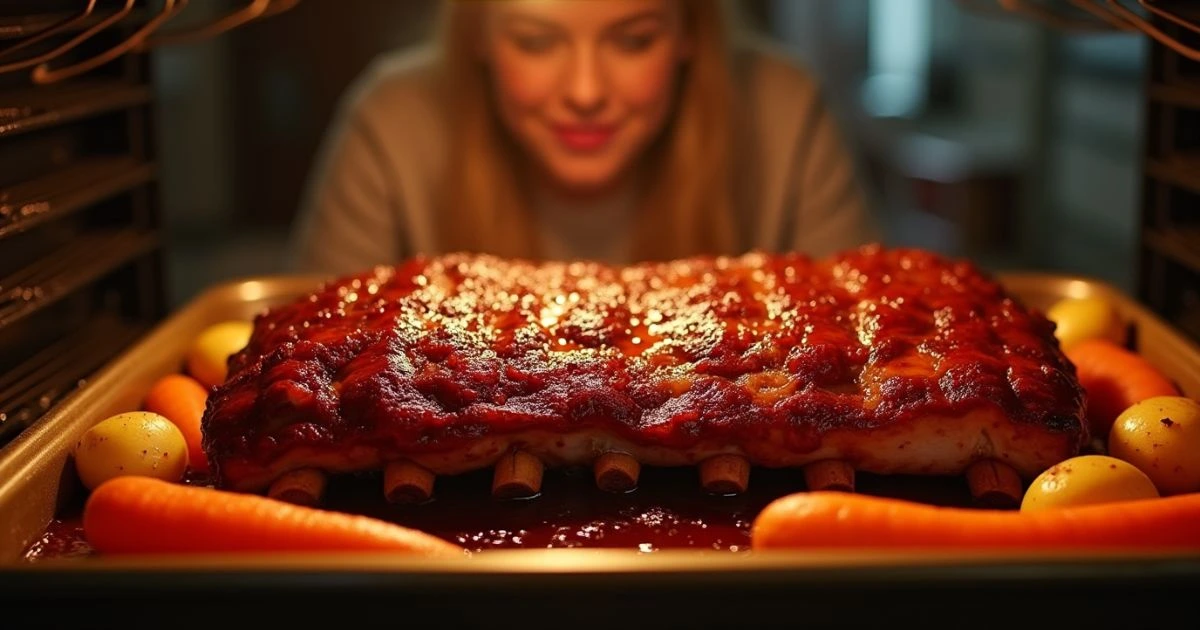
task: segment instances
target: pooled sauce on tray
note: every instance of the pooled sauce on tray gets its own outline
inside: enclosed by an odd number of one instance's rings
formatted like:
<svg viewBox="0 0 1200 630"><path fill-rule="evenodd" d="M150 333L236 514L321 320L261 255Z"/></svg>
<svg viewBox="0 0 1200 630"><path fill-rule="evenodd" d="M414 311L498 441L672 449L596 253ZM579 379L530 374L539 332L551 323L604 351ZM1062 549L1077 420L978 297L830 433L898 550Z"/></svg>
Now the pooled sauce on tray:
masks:
<svg viewBox="0 0 1200 630"><path fill-rule="evenodd" d="M638 490L617 496L597 489L588 469L546 471L541 496L507 503L490 498L491 471L437 479L434 499L420 506L391 505L383 501L380 478L373 476L331 478L324 508L372 516L428 532L472 550L535 548L620 548L646 551L687 548L736 552L749 549L751 523L760 510L777 497L804 490L803 472L796 470L755 469L746 494L726 497L708 495L699 487L695 468L644 468ZM966 481L960 477L888 477L860 474L856 480L859 493L905 498L941 505L970 505L970 496ZM52 522L43 537L27 548L27 560L90 555L80 520L81 505L77 505Z"/></svg>
<svg viewBox="0 0 1200 630"><path fill-rule="evenodd" d="M43 558L58 558L75 557L91 555L92 551L86 541L80 517L73 514L67 517L54 519L47 528L42 537L33 542L26 551L25 557L30 560L35 560Z"/></svg>

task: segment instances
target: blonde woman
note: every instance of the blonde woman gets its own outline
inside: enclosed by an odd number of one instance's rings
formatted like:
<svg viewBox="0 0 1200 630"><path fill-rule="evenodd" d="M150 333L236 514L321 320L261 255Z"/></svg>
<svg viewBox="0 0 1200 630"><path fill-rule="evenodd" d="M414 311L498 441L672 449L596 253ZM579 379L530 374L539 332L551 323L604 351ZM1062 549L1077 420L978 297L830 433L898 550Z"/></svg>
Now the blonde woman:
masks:
<svg viewBox="0 0 1200 630"><path fill-rule="evenodd" d="M446 3L438 47L384 58L370 68L345 98L314 175L296 232L297 265L307 272L348 273L418 254L469 251L536 259L585 259L616 263L709 254L791 250L819 256L875 239L852 163L813 80L800 69L762 47L738 40L726 7L718 0L514 0L491 2L458 0Z"/></svg>

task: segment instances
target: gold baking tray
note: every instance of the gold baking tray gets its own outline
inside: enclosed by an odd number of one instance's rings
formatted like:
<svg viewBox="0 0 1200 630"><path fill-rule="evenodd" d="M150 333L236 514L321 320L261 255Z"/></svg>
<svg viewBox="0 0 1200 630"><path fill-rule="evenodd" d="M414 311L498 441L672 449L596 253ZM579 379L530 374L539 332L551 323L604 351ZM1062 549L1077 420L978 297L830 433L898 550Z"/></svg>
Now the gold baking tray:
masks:
<svg viewBox="0 0 1200 630"><path fill-rule="evenodd" d="M968 554L913 551L901 553L757 553L667 550L646 554L631 550L566 550L490 551L466 559L428 560L401 555L375 554L367 557L341 554L313 555L162 558L93 558L29 563L21 561L23 550L43 533L61 505L76 499L81 491L69 462L69 451L80 435L97 421L114 414L138 408L145 392L162 375L181 370L187 344L210 324L229 319L249 319L263 309L314 289L322 279L314 276L281 276L232 282L211 288L165 321L0 452L0 570L28 575L122 572L201 571L354 573L377 572L431 575L546 574L626 575L631 572L682 575L700 573L739 574L760 573L905 567L969 569L973 567L1054 566L1067 571L1082 563L1091 566L1104 562L1145 567L1158 563L1197 562L1200 558L1115 552L1106 554L985 552ZM1131 324L1133 346L1177 382L1187 396L1200 398L1200 349L1143 307L1109 285L1089 279L1037 273L1000 274L1003 284L1029 306L1043 310L1064 297L1103 296L1116 305Z"/></svg>

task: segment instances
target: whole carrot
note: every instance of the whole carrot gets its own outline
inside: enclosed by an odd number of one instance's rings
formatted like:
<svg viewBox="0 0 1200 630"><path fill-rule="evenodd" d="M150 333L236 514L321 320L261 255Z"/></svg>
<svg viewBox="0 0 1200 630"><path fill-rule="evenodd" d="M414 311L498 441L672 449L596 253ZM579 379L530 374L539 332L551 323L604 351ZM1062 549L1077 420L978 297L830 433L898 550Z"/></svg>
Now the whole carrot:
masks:
<svg viewBox="0 0 1200 630"><path fill-rule="evenodd" d="M808 492L785 496L768 505L756 518L751 531L753 549L879 548L978 549L1066 549L1070 548L1147 549L1200 549L1200 494L1096 504L1032 512L942 507L889 498L834 492Z"/></svg>
<svg viewBox="0 0 1200 630"><path fill-rule="evenodd" d="M143 409L165 417L178 427L183 434L188 447L189 465L195 471L205 473L209 470L207 459L202 446L201 422L206 407L208 394L204 387L193 378L180 374L170 374L157 380L147 394L143 402Z"/></svg>
<svg viewBox="0 0 1200 630"><path fill-rule="evenodd" d="M1146 399L1158 396L1174 396L1179 394L1178 388L1154 366L1141 356L1105 339L1091 339L1078 342L1064 351L1067 357L1077 367L1077 377L1087 396L1087 414L1092 436L1107 437L1116 418L1127 408Z"/></svg>
<svg viewBox="0 0 1200 630"><path fill-rule="evenodd" d="M430 556L450 556L466 554L462 548L426 533L371 518L303 507L258 496L172 483L146 477L126 476L112 479L95 489L84 506L83 523L86 539L100 554L173 554L247 552L401 551Z"/></svg>

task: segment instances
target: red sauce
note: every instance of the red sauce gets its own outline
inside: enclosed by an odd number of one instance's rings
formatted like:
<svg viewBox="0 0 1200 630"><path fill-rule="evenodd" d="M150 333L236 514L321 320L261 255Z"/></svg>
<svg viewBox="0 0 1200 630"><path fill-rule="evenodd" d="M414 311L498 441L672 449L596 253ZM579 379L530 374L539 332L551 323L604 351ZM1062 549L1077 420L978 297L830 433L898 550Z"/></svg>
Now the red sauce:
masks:
<svg viewBox="0 0 1200 630"><path fill-rule="evenodd" d="M1053 323L1020 305L969 262L944 259L926 251L866 248L817 261L798 254L692 259L619 268L586 263L532 263L469 255L423 258L342 279L258 318L250 345L231 360L230 380L213 393L204 422L210 456L227 485L267 475L271 461L300 449L338 452L357 446L381 452L386 459L459 449L486 435L594 428L634 443L684 450L703 444L739 445L746 454L769 432L796 453L812 452L830 429L870 431L918 417L963 415L981 406L996 406L1010 419L1056 437L1055 461L1073 454L1085 439L1081 388L1053 336Z"/></svg>
<svg viewBox="0 0 1200 630"><path fill-rule="evenodd" d="M335 478L329 485L326 508L364 514L420 529L473 550L531 548L621 548L648 551L667 549L700 549L736 552L749 549L752 518L772 499L804 489L802 472L787 470L755 470L747 493L729 498L706 495L698 486L695 469L645 469L638 490L617 496L596 489L588 471L546 471L541 496L515 502L499 502L489 499L490 473L478 473L439 479L434 500L419 506L393 506L382 502L379 478ZM962 478L884 477L860 474L857 487L864 493L907 498L941 505L969 505L970 494ZM28 548L26 556L31 562L50 557L85 556L90 553L80 522L78 505L52 522L45 535Z"/></svg>
<svg viewBox="0 0 1200 630"><path fill-rule="evenodd" d="M52 520L44 534L26 549L25 558L32 561L48 558L82 557L92 555L92 550L86 541L80 517L76 513Z"/></svg>

